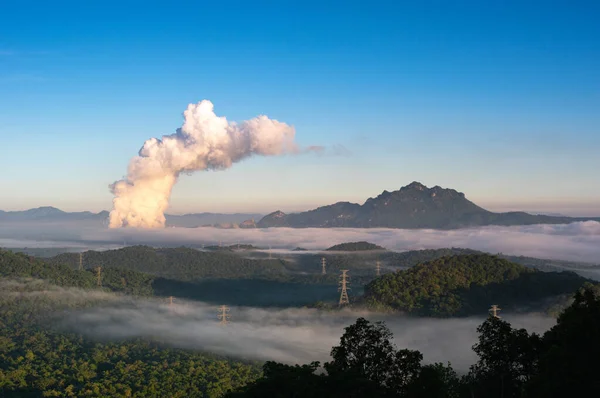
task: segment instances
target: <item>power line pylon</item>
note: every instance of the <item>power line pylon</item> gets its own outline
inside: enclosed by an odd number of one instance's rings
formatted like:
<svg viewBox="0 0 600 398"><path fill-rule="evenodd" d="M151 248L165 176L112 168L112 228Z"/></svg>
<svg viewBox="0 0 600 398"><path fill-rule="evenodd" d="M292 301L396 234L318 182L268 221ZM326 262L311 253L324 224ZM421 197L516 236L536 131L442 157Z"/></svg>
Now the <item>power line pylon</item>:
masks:
<svg viewBox="0 0 600 398"><path fill-rule="evenodd" d="M83 270L83 252L80 252L79 257L79 266L78 268L80 271Z"/></svg>
<svg viewBox="0 0 600 398"><path fill-rule="evenodd" d="M376 275L379 276L381 275L381 265L379 259L376 263Z"/></svg>
<svg viewBox="0 0 600 398"><path fill-rule="evenodd" d="M173 308L173 304L174 298L173 296L169 296L168 298L169 302L169 309L172 309Z"/></svg>
<svg viewBox="0 0 600 398"><path fill-rule="evenodd" d="M220 320L220 324L223 326L227 325L229 323L230 315L228 314L230 310L228 306L224 305L223 305L219 307L219 314L217 315Z"/></svg>
<svg viewBox="0 0 600 398"><path fill-rule="evenodd" d="M497 306L498 305L492 305L489 311L490 311L491 315L494 318L498 318L499 320L500 316L496 313L502 309Z"/></svg>
<svg viewBox="0 0 600 398"><path fill-rule="evenodd" d="M102 268L103 267L99 266L96 268L97 274L97 284L100 288L101 286L101 276Z"/></svg>
<svg viewBox="0 0 600 398"><path fill-rule="evenodd" d="M322 275L326 275L326 261L325 257L322 257L321 261L322 271Z"/></svg>
<svg viewBox="0 0 600 398"><path fill-rule="evenodd" d="M347 274L348 270L342 270L342 274L340 277L339 286L338 291L341 291L340 299L339 301L339 305L341 306L349 304L349 299L347 291L351 289L348 287L349 283L349 278Z"/></svg>

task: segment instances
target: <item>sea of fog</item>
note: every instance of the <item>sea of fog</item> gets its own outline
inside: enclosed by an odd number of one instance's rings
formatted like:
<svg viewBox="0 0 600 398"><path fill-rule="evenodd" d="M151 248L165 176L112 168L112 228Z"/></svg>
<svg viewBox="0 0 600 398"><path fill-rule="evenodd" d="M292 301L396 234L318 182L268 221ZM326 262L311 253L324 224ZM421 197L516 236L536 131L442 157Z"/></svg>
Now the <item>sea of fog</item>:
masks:
<svg viewBox="0 0 600 398"><path fill-rule="evenodd" d="M34 248L69 247L82 250L101 250L121 247L125 245L144 244L155 246L176 246L183 245L195 247L214 244L252 244L260 247L283 251L301 247L311 250L321 250L338 243L354 241L368 241L396 251L452 247L470 248L495 253L530 256L539 258L600 263L600 223L593 221L579 222L561 225L536 225L507 227L495 226L460 229L456 230L408 229L307 228L303 229L281 228L255 229L221 229L208 227L190 228L180 228L176 227L150 230L136 229L108 229L102 222L25 222L0 224L0 247L27 247Z"/></svg>
<svg viewBox="0 0 600 398"><path fill-rule="evenodd" d="M476 327L483 321L482 317L451 319L421 319L398 316L391 317L350 311L333 314L310 309L268 309L231 307L231 324L225 327L218 325L217 308L204 303L179 300L172 308L157 300L137 300L129 299L108 300L102 305L62 316L57 320L59 327L80 332L92 338L103 340L136 337L152 338L177 347L198 349L221 354L260 360L269 359L292 363L303 363L315 360L328 361L331 347L338 343L344 327L354 322L359 315L372 320L385 320L393 333L398 347L421 350L426 362L450 361L457 370L465 372L476 359L471 347L477 340ZM506 227L483 227L446 231L425 229L419 230L385 229L298 229L282 228L260 229L174 228L151 230L121 229L112 230L93 222L0 223L0 247L54 248L59 247L80 250L102 250L137 244L157 246L198 246L216 244L251 244L284 252L299 246L314 251L321 250L338 243L353 241L368 241L396 251L433 248L462 247L491 252L551 259L600 263L600 223L591 221L560 225L541 225ZM527 314L507 314L505 319L517 327L524 327L531 332L544 332L556 321L539 313ZM87 295L84 291L65 290L66 294Z"/></svg>
<svg viewBox="0 0 600 398"><path fill-rule="evenodd" d="M111 300L108 304L72 313L59 319L58 324L60 328L81 333L93 339L104 341L138 338L150 339L175 347L200 350L217 354L253 360L273 360L288 363L306 363L317 360L322 363L329 360L331 348L338 344L345 327L355 322L359 316L374 321L384 321L393 333L395 346L422 351L426 363L450 361L456 370L464 372L477 360L471 346L477 342L476 328L486 319L482 317L443 319L386 316L348 310L337 313L325 312L312 309L267 309L243 307L230 307L230 323L225 326L221 325L217 317L218 308L204 303L179 300L171 306L163 302L153 300L118 302ZM555 319L538 313L506 315L505 319L515 327L524 328L531 332L543 333L555 324Z"/></svg>
<svg viewBox="0 0 600 398"><path fill-rule="evenodd" d="M291 364L329 361L331 348L338 344L345 327L355 322L358 317L363 317L373 322L382 321L392 330L396 347L418 350L423 354L425 363L448 362L459 372L465 372L477 359L472 349L478 338L476 330L486 317L453 318L449 319L419 318L396 315L385 315L349 309L333 312L304 308L272 309L231 306L229 324L221 325L217 316L219 308L202 302L177 299L170 305L165 299L151 298L139 298L112 293L59 287L38 280L18 279L14 280L0 280L0 299L7 300L50 299L58 305L94 303L81 309L48 313L47 326L58 330L79 333L94 341L105 342L134 338L150 339L173 347L197 350L232 357L251 360L273 360ZM503 317L515 327L526 329L530 332L543 333L555 324L555 319L539 313L507 314Z"/></svg>

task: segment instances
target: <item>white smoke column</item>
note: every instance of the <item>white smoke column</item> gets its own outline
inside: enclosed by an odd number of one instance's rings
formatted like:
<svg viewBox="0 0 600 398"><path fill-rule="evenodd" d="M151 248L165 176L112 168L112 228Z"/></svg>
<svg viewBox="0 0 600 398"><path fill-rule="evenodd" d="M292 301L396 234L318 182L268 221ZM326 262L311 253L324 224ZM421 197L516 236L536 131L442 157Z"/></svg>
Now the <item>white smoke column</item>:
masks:
<svg viewBox="0 0 600 398"><path fill-rule="evenodd" d="M164 213L168 206L172 189L180 173L211 169L227 169L234 163L255 154L269 156L299 152L298 148L294 142L295 131L293 127L261 115L239 124L228 122L225 117L218 117L213 110L213 104L206 99L196 104L190 104L184 114L184 125L172 135L163 136L161 140L154 138L147 140L139 151L139 155L131 159L126 178L116 182L109 187L115 196L113 200L113 209L110 214L110 228L117 228L125 226L144 228L155 228L164 227L165 223Z"/></svg>

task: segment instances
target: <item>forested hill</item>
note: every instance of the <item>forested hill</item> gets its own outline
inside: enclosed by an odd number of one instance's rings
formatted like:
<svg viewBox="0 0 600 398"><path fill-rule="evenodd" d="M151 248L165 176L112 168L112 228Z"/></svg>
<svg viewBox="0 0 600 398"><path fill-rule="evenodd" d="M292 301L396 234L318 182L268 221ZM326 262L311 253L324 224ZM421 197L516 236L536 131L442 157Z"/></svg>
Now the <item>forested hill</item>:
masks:
<svg viewBox="0 0 600 398"><path fill-rule="evenodd" d="M193 351L167 348L162 344L137 339L124 341L98 342L77 334L64 332L52 322L70 311L88 307L119 297L111 294L97 294L90 289L98 289L93 272L73 270L66 266L51 266L31 257L0 250L0 397L218 397L255 379L261 373L255 365ZM117 269L108 269L102 290L110 289L107 285ZM115 277L117 287L121 286L121 277ZM29 278L44 278L51 283Z"/></svg>
<svg viewBox="0 0 600 398"><path fill-rule="evenodd" d="M285 270L281 260L275 259L248 259L228 250L218 251L201 251L185 247L158 249L146 246L132 246L121 249L104 251L88 251L83 254L83 262L85 269L99 265L106 267L117 267L183 281L197 280L203 278L238 278L261 277L284 273ZM74 268L79 264L79 253L65 253L51 258L48 262L56 264L67 264Z"/></svg>
<svg viewBox="0 0 600 398"><path fill-rule="evenodd" d="M418 265L412 268L385 275L373 281L365 286L364 301L367 305L377 308L386 308L423 316L463 316L486 313L491 304L497 304L505 310L514 310L562 295L571 294L589 280L571 272L541 272L506 260L496 256L484 254L474 254L445 257Z"/></svg>
<svg viewBox="0 0 600 398"><path fill-rule="evenodd" d="M325 250L330 251L364 251L381 250L385 250L385 248L369 242L363 241L358 242L350 242L338 244L330 247Z"/></svg>
<svg viewBox="0 0 600 398"><path fill-rule="evenodd" d="M98 283L97 273L95 269L78 270L61 263L49 264L37 258L20 253L16 253L0 249L0 277L11 278L27 278L42 279L58 286L69 287L75 287L87 289L102 289L136 295L153 295L152 285L153 277L147 274L115 267L102 269L100 287Z"/></svg>

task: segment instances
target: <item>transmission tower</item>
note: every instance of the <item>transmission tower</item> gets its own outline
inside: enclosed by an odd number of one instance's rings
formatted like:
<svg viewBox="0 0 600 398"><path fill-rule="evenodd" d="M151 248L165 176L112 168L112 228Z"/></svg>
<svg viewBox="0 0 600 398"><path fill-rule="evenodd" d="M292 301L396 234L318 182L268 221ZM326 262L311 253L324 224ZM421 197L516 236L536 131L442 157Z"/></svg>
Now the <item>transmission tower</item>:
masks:
<svg viewBox="0 0 600 398"><path fill-rule="evenodd" d="M77 269L82 270L83 268L83 252L80 252L79 257L79 268Z"/></svg>
<svg viewBox="0 0 600 398"><path fill-rule="evenodd" d="M497 306L498 305L492 305L489 311L490 311L491 315L494 318L498 318L499 320L500 316L496 313L502 309Z"/></svg>
<svg viewBox="0 0 600 398"><path fill-rule="evenodd" d="M230 310L228 306L224 305L223 305L219 307L219 314L217 315L220 320L220 324L224 326L228 324L229 323L230 315L228 314Z"/></svg>
<svg viewBox="0 0 600 398"><path fill-rule="evenodd" d="M341 306L349 304L349 299L347 291L351 289L348 287L349 283L349 278L347 274L348 270L342 270L342 274L340 277L339 286L338 291L341 291L340 299L339 301L339 305Z"/></svg>
<svg viewBox="0 0 600 398"><path fill-rule="evenodd" d="M100 288L101 284L101 276L102 268L103 267L99 266L96 268L97 274L97 284Z"/></svg>
<svg viewBox="0 0 600 398"><path fill-rule="evenodd" d="M380 261L377 261L376 264L376 275L379 276L381 275L381 266Z"/></svg>
<svg viewBox="0 0 600 398"><path fill-rule="evenodd" d="M172 309L173 305L174 298L173 296L169 296L168 298L169 302L169 309Z"/></svg>
<svg viewBox="0 0 600 398"><path fill-rule="evenodd" d="M326 273L326 261L325 257L322 257L321 261L322 271L322 275L325 275Z"/></svg>

